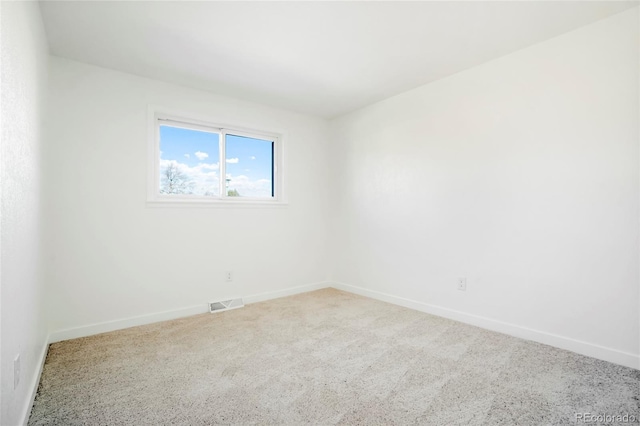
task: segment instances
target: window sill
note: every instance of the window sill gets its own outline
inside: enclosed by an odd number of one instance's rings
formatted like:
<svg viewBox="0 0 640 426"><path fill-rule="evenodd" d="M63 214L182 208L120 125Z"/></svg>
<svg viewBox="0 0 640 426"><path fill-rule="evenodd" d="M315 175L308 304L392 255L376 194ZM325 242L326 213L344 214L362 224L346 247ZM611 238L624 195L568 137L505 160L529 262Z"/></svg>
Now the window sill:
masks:
<svg viewBox="0 0 640 426"><path fill-rule="evenodd" d="M186 200L182 199L178 200L161 200L146 200L146 208L254 208L284 208L288 207L289 203L280 201L262 200Z"/></svg>

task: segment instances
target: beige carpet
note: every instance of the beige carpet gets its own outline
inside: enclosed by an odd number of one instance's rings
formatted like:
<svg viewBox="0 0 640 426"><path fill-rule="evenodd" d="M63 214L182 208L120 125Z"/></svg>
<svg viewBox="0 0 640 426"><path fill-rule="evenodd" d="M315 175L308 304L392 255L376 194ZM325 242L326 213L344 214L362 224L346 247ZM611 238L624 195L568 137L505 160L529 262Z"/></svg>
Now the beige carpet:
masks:
<svg viewBox="0 0 640 426"><path fill-rule="evenodd" d="M224 313L208 314L53 344L50 348L29 425L91 425L330 424L529 425L575 424L576 413L623 415L640 413L640 371L620 366L339 291L328 289L256 304Z"/></svg>

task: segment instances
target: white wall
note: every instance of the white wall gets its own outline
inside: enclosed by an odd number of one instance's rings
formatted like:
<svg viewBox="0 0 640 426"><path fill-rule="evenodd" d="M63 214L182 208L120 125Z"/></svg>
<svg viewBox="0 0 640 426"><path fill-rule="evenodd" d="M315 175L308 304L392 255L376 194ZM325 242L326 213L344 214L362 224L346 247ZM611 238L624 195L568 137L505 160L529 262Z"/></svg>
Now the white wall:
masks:
<svg viewBox="0 0 640 426"><path fill-rule="evenodd" d="M0 178L1 185L0 228L0 250L1 334L2 338L1 357L1 425L13 425L21 423L30 407L32 394L37 379L46 342L46 328L41 309L43 292L42 285L41 251L40 156L42 140L41 122L45 102L48 48L37 2L1 2L1 123ZM20 353L21 365L20 384L13 389L13 358Z"/></svg>
<svg viewBox="0 0 640 426"><path fill-rule="evenodd" d="M639 172L638 7L596 23L381 102L333 121L335 185L340 189L334 227L335 279L346 288L468 321L639 367ZM456 290L456 277L468 277L467 292Z"/></svg>
<svg viewBox="0 0 640 426"><path fill-rule="evenodd" d="M50 61L50 98L48 117L48 142L46 151L47 233L48 248L47 275L50 328L52 332L196 306L196 310L179 311L179 316L205 309L207 301L234 295L245 296L327 281L326 247L328 195L326 159L327 124L325 120L297 114L53 57ZM147 162L147 106L152 104L187 112L218 122L259 129L284 132L286 188L289 205L281 208L155 208L146 206ZM55 340L131 324L127 322L53 335ZM223 282L226 269L234 272L233 283ZM156 315L143 321L162 319Z"/></svg>

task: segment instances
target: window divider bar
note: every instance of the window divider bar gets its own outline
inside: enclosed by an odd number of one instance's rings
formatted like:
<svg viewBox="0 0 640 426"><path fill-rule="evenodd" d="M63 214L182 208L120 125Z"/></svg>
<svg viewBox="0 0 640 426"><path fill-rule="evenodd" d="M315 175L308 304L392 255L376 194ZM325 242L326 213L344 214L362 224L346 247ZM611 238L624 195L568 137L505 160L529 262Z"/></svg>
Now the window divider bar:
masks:
<svg viewBox="0 0 640 426"><path fill-rule="evenodd" d="M220 175L220 198L227 198L227 188L226 165L226 129L220 129L219 153L220 163L219 169Z"/></svg>

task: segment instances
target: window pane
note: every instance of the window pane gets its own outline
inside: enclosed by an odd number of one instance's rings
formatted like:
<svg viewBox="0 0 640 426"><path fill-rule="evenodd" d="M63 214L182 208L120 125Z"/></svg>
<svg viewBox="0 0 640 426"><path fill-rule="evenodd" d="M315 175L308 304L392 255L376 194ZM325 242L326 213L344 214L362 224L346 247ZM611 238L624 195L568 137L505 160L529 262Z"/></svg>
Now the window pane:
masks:
<svg viewBox="0 0 640 426"><path fill-rule="evenodd" d="M160 194L188 194L202 196L219 196L219 134L164 125L160 125Z"/></svg>
<svg viewBox="0 0 640 426"><path fill-rule="evenodd" d="M274 196L274 169L273 165L274 155L274 142L272 141L227 134L225 147L226 159L226 188L228 196L265 198Z"/></svg>

